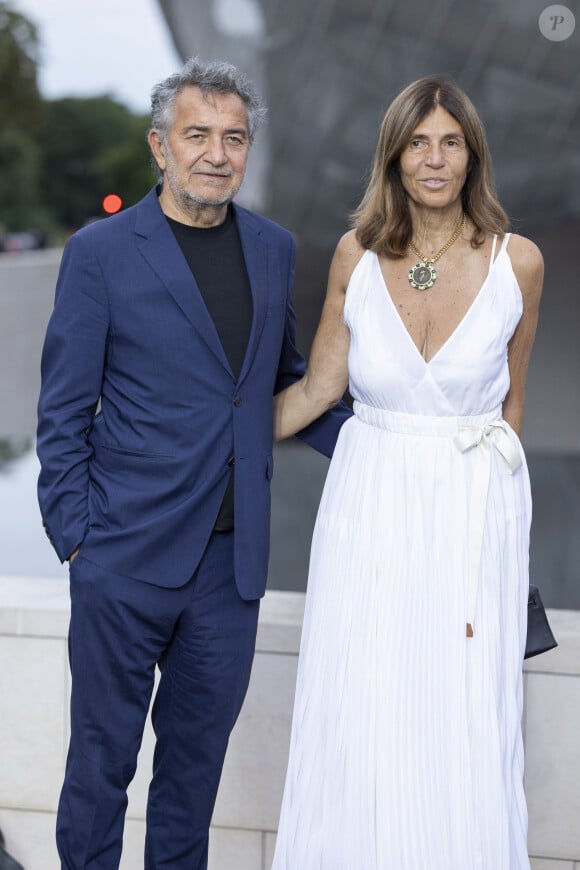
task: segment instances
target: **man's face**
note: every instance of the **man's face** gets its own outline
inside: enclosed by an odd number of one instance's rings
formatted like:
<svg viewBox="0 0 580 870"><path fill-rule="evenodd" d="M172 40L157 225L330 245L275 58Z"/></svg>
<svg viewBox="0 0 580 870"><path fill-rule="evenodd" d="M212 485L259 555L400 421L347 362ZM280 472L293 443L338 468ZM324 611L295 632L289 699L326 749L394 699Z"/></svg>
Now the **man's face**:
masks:
<svg viewBox="0 0 580 870"><path fill-rule="evenodd" d="M208 210L216 214L221 214L240 188L244 177L249 149L249 136L247 112L244 102L237 94L210 94L204 97L198 88L191 86L181 91L173 104L172 122L164 140L154 129L149 135L149 142L164 178L163 192L160 199L164 212L175 219L190 222L192 217Z"/></svg>

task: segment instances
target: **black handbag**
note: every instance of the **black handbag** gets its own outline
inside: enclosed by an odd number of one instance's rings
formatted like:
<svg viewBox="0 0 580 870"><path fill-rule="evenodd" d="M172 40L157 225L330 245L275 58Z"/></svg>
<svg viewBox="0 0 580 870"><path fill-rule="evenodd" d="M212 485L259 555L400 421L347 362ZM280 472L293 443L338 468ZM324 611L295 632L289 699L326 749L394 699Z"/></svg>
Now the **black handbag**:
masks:
<svg viewBox="0 0 580 870"><path fill-rule="evenodd" d="M527 634L525 652L524 658L526 659L545 652L557 646L558 645L550 627L542 600L538 589L535 585L529 584Z"/></svg>

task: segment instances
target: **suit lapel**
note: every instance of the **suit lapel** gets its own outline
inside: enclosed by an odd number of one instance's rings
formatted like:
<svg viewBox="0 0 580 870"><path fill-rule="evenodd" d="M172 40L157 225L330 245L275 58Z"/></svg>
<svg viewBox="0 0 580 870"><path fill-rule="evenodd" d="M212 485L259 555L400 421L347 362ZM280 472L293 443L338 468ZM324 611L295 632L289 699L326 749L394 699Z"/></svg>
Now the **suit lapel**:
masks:
<svg viewBox="0 0 580 870"><path fill-rule="evenodd" d="M137 212L135 230L137 237L137 244L142 254L180 308L209 348L214 353L228 373L233 377L231 369L213 321L207 310L200 291L192 275L190 268L158 203L156 190L154 190L141 202Z"/></svg>
<svg viewBox="0 0 580 870"><path fill-rule="evenodd" d="M268 304L268 247L261 235L260 225L254 218L252 214L234 205L234 211L251 288L253 308L252 325L245 356L239 378L240 383L246 375L254 357L264 325Z"/></svg>

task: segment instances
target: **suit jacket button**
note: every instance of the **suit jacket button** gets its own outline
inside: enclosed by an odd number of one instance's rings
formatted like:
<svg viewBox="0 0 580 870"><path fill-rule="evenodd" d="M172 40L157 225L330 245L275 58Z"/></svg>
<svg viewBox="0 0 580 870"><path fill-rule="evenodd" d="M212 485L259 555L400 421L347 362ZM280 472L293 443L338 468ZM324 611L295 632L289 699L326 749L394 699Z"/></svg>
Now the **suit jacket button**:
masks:
<svg viewBox="0 0 580 870"><path fill-rule="evenodd" d="M242 400L240 396L236 396L233 401L234 405L234 406L239 408L242 404Z"/></svg>
<svg viewBox="0 0 580 870"><path fill-rule="evenodd" d="M232 457L230 457L227 463L228 467L232 468L235 464L235 459L232 455Z"/></svg>

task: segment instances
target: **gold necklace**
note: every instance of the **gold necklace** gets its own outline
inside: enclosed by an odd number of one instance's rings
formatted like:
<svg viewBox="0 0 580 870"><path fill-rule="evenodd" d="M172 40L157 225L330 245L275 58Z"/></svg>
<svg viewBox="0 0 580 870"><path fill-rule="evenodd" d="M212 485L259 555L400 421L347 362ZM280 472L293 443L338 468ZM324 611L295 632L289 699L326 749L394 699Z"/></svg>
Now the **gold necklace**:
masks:
<svg viewBox="0 0 580 870"><path fill-rule="evenodd" d="M432 266L451 246L457 239L463 230L465 223L465 214L462 212L462 216L458 224L451 237L437 253L436 255L430 258L425 257L418 249L412 241L409 245L410 249L420 258L420 262L410 269L408 276L409 283L416 289L421 290L426 290L433 286L437 277L436 271Z"/></svg>

